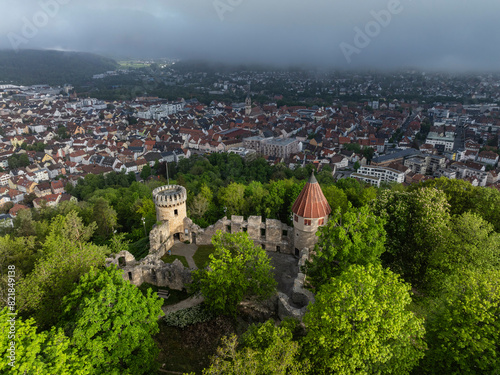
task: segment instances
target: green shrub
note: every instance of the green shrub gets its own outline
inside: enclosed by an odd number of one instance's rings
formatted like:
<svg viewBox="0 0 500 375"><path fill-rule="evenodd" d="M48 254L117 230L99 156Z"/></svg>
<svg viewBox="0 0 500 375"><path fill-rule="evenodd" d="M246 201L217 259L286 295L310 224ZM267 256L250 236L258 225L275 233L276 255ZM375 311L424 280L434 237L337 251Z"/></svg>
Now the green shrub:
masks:
<svg viewBox="0 0 500 375"><path fill-rule="evenodd" d="M214 314L204 308L203 304L201 304L196 306L174 312L167 314L164 318L165 323L170 326L181 328L185 328L186 326L207 321L212 319L216 316Z"/></svg>

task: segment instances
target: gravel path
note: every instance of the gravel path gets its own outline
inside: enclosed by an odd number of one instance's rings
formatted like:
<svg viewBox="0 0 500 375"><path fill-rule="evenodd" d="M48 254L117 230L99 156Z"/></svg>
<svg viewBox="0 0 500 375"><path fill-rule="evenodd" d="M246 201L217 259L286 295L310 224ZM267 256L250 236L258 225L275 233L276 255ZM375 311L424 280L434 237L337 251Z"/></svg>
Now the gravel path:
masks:
<svg viewBox="0 0 500 375"><path fill-rule="evenodd" d="M204 301L204 297L196 295L191 297L190 297L176 304L167 306L163 306L162 309L165 314L192 307L196 306L200 304Z"/></svg>

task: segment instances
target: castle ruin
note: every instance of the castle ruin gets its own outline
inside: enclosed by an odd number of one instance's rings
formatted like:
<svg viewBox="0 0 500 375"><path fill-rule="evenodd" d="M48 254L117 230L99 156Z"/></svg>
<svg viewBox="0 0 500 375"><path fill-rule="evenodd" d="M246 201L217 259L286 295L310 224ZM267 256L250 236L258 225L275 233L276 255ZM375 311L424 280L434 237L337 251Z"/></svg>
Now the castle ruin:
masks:
<svg viewBox="0 0 500 375"><path fill-rule="evenodd" d="M190 270L184 268L178 260L171 264L165 264L161 259L176 241L187 241L199 245L209 245L217 231L228 233L246 232L256 245L268 251L295 255L303 264L308 256L309 249L313 249L318 239L316 233L320 227L327 223L331 209L315 177L311 176L292 207L293 227L274 219L267 219L263 221L261 216L249 216L246 221L242 216L225 217L204 229L195 224L187 216L186 207L187 193L184 187L177 185L166 185L153 190L153 197L156 208L157 223L150 232L150 251L148 256L139 262L126 250L108 260L108 264L116 264L124 270L124 277L137 286L145 282L160 286L180 290L191 281ZM313 296L302 287L306 276L299 272L291 301L305 305ZM279 306L283 307L293 316L301 313L291 313L293 309L288 303L287 297L279 293Z"/></svg>

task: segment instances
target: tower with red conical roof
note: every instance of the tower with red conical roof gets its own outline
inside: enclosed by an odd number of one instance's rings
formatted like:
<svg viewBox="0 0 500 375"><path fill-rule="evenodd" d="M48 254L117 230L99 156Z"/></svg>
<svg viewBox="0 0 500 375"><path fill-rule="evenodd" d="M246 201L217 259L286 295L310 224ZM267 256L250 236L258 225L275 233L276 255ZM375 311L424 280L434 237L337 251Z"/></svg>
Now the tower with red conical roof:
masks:
<svg viewBox="0 0 500 375"><path fill-rule="evenodd" d="M298 255L301 249L306 247L312 249L318 240L316 233L319 227L325 225L331 212L331 208L322 191L320 186L313 173L310 178L292 206L294 233L294 242L295 254Z"/></svg>

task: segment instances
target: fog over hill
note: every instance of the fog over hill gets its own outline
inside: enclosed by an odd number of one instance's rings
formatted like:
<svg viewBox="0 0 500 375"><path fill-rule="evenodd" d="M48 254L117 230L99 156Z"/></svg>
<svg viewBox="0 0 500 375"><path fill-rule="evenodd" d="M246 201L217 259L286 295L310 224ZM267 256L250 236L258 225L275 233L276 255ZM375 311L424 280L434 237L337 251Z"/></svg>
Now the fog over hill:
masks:
<svg viewBox="0 0 500 375"><path fill-rule="evenodd" d="M106 55L141 58L164 57L187 59L202 59L235 63L308 64L332 67L339 69L412 67L429 70L463 71L472 70L498 70L500 33L497 19L500 9L500 2L492 0L475 2L462 0L373 0L344 2L328 0L317 0L310 2L295 0L253 1L233 0L133 1L89 0L84 2L64 0L5 1L0 16L0 48L18 49L32 48L87 51Z"/></svg>
<svg viewBox="0 0 500 375"><path fill-rule="evenodd" d="M44 84L59 85L67 83L77 84L90 80L93 75L116 69L118 65L114 60L93 54L77 52L46 51L38 50L21 50L17 52L10 50L0 50L0 82L25 85L38 84Z"/></svg>

